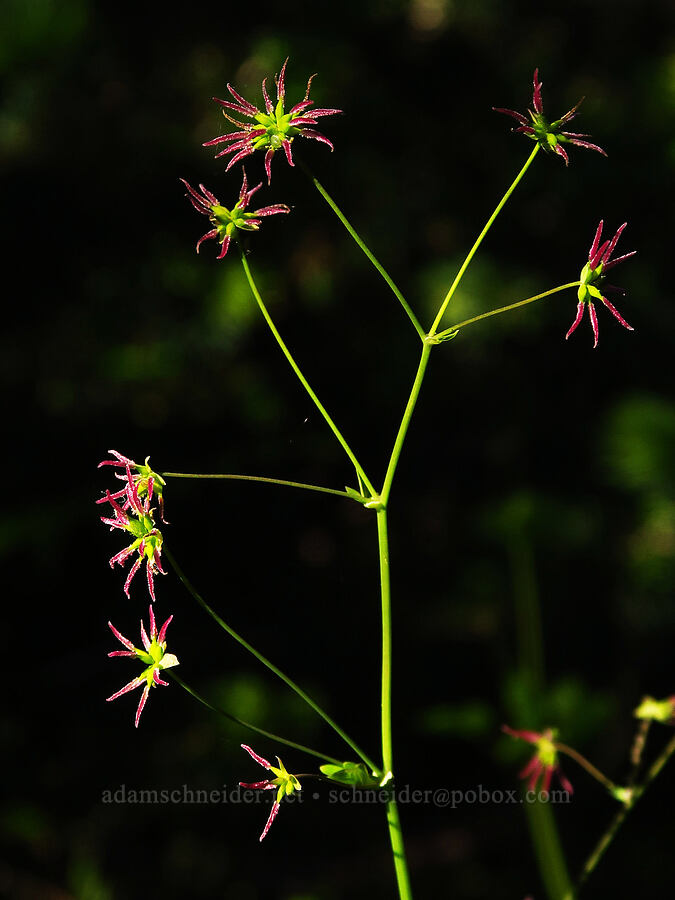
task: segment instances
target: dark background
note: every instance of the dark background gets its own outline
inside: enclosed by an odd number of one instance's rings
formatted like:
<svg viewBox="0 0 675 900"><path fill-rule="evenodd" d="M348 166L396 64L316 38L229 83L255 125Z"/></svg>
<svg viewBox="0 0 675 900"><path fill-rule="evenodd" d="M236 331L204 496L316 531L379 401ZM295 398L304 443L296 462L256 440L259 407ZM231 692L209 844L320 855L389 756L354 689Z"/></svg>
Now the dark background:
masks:
<svg viewBox="0 0 675 900"><path fill-rule="evenodd" d="M626 332L600 307L600 345L594 352L588 320L565 342L577 301L572 291L476 327L435 351L397 476L390 514L394 585L395 751L399 786L512 789L529 749L500 736L499 725L561 728L561 735L619 782L625 777L633 710L643 693L671 694L675 496L671 265L675 74L672 9L664 2L534 4L491 0L351 0L331 7L308 3L156 5L9 0L2 6L0 143L7 252L1 353L6 458L0 542L6 571L2 623L6 660L1 889L6 896L103 900L144 896L303 900L394 896L385 819L378 806L329 805L326 788L305 783L304 804L283 808L267 840L257 844L267 806L102 804L103 790L188 787L208 790L264 776L238 745L240 741L302 773L313 762L220 720L175 685L153 692L137 732L132 725L137 696L103 701L136 673L130 662L105 657L115 645L107 619L135 642L148 599L140 576L128 601L106 560L124 545L100 524L94 501L111 481L112 469L95 469L110 447L164 471L253 473L334 486L355 485L350 466L280 355L249 294L235 253L218 263L213 242L197 258L193 245L209 224L189 207L178 178L204 182L229 206L240 181L199 144L223 131L213 94L224 97L228 80L257 104L261 82L289 56L288 97L294 103L314 70L313 99L346 112L321 123L337 151L300 139L294 146L353 220L427 326L466 251L532 147L491 106L527 108L533 68L540 66L546 112L556 118L586 94L578 123L610 156L572 149L570 167L542 154L502 214L453 301L448 323L577 278L600 217L610 233L628 219L619 248L640 253L612 275L629 293L616 304L636 332ZM374 516L346 501L267 486L173 481L167 486L167 541L198 588L227 620L321 701L373 756L379 753L379 613ZM255 199L293 204L292 216L270 220L249 242L251 264L279 327L368 471L379 482L417 364L417 338L396 302L299 170L276 158L272 185ZM505 898L543 895L522 807L488 804L444 809L422 804L401 809L417 897ZM157 616L175 615L167 637L187 683L244 718L340 757L345 753L331 732L208 619L171 573L158 584ZM662 896L671 879L673 773L667 770L634 812L588 887L587 896ZM575 798L556 812L571 871L577 872L617 805L568 759ZM515 609L540 606L545 644L545 676L524 668ZM648 757L664 745L667 729L655 727ZM248 166L251 182L263 173L257 156Z"/></svg>

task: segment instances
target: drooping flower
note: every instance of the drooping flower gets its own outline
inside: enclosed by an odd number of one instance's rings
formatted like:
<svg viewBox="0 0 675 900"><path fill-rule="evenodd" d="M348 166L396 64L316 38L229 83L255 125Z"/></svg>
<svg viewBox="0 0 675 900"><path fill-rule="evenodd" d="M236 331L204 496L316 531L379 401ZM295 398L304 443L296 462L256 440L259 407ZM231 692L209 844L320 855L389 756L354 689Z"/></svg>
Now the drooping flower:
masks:
<svg viewBox="0 0 675 900"><path fill-rule="evenodd" d="M511 736L535 745L536 751L534 755L519 774L519 778L528 779L528 790L533 791L537 789L537 783L540 782L540 790L548 793L553 773L555 773L564 790L571 794L574 788L562 772L558 760L558 753L555 743L555 730L546 728L543 732L537 732L526 730L515 730L506 725L502 725L502 731Z"/></svg>
<svg viewBox="0 0 675 900"><path fill-rule="evenodd" d="M138 552L138 557L129 571L123 589L128 597L131 582L145 558L148 588L151 599L155 601L154 576L158 574L166 574L161 565L161 551L163 538L154 521L154 509L149 507L153 495L154 483L152 477L147 480L147 491L143 501L139 495L139 483L135 482L128 464L126 470L127 483L124 490L125 502L124 507L119 505L113 495L106 491L106 495L100 502L110 502L115 518L101 517L101 521L115 529L124 530L134 537L133 542L109 560L112 569L116 563L122 565L133 553Z"/></svg>
<svg viewBox="0 0 675 900"><path fill-rule="evenodd" d="M578 302L576 318L566 335L566 340L573 333L582 320L585 308L587 305L594 336L594 349L598 343L598 326L596 309L593 300L600 300L620 323L624 327L629 330L635 330L623 318L615 307L601 292L598 286L604 281L605 273L615 265L635 255L637 251L630 252L615 259L611 258L619 238L628 223L621 225L612 239L600 244L604 221L601 220L597 228L594 239L589 252L588 261L583 268L579 277L581 283L578 289ZM622 292L613 286L606 286L604 290L610 290Z"/></svg>
<svg viewBox="0 0 675 900"><path fill-rule="evenodd" d="M149 455L145 460L144 464L137 463L114 450L108 450L114 459L105 460L99 463L98 468L108 465L132 470L132 479L136 486L140 497L156 495L159 503L160 516L163 522L167 523L164 516L164 504L163 489L166 484L165 480L149 466ZM125 498L122 507L126 511L130 506L130 502L127 496L127 489L126 484L128 480L127 474L121 474L116 472L114 476L125 483L125 487L109 495L114 499ZM97 501L98 504L107 502L109 498L105 496Z"/></svg>
<svg viewBox="0 0 675 900"><path fill-rule="evenodd" d="M178 665L179 661L175 655L166 653L166 632L173 616L168 617L158 633L156 627L152 604L149 608L150 634L149 638L141 620L141 637L144 649L140 649L134 646L132 642L126 638L108 621L109 626L115 636L128 650L122 651L113 651L108 654L109 657L134 657L144 663L146 667L142 673L106 700L111 701L139 687L144 686L135 717L135 727L137 727L151 688L159 685L168 686L168 682L161 679L159 675L161 671Z"/></svg>
<svg viewBox="0 0 675 900"><path fill-rule="evenodd" d="M562 131L563 126L576 116L578 109L584 98L582 97L577 104L559 119L549 123L544 115L541 90L543 85L538 79L538 69L535 69L533 79L533 94L532 103L533 109L528 109L530 122L524 114L510 109L493 107L494 110L514 117L521 124L513 131L523 133L536 142L546 151L555 153L562 158L567 166L569 162L569 157L562 144L569 144L597 151L607 157L606 153L601 147L586 140L591 135Z"/></svg>
<svg viewBox="0 0 675 900"><path fill-rule="evenodd" d="M254 760L266 769L275 774L276 778L254 783L240 783L241 787L252 789L269 790L277 789L277 795L265 826L260 836L260 842L264 839L278 813L281 800L286 796L290 796L295 790L301 790L301 786L296 776L287 772L279 757L277 757L278 767L273 766L266 760L255 753L249 746L242 744L242 748L246 750Z"/></svg>
<svg viewBox="0 0 675 900"><path fill-rule="evenodd" d="M276 204L260 208L252 212L246 211L252 197L261 186L262 182L250 190L248 188L246 173L243 171L243 179L238 201L231 211L223 207L220 202L203 184L199 184L200 194L184 179L180 179L189 191L186 195L196 210L202 214L208 216L215 227L200 238L196 246L197 253L203 241L216 238L222 247L218 259L224 258L228 251L229 245L237 230L252 231L260 230L261 218L273 215L290 212L290 208L283 204Z"/></svg>
<svg viewBox="0 0 675 900"><path fill-rule="evenodd" d="M634 712L635 717L643 720L654 721L669 725L675 725L675 694L662 700L657 700L650 696L645 696L638 707Z"/></svg>
<svg viewBox="0 0 675 900"><path fill-rule="evenodd" d="M277 101L274 105L267 91L265 78L262 83L262 91L265 108L264 112L246 100L228 84L227 88L235 102L214 97L214 101L224 107L223 114L227 120L237 126L240 130L222 135L204 143L203 146L215 146L225 143L230 144L217 154L215 158L235 154L227 165L226 172L238 161L261 149L265 150L265 168L269 184L271 180L271 162L276 151L283 148L288 164L294 166L291 145L295 137L309 138L323 143L334 149L330 140L309 126L317 125L317 118L338 114L343 110L326 108L310 109L314 102L308 99L313 75L309 78L304 99L297 103L286 114L285 109L285 77L287 58L278 76L275 76ZM253 119L251 123L232 118L225 110L231 110L242 116Z"/></svg>

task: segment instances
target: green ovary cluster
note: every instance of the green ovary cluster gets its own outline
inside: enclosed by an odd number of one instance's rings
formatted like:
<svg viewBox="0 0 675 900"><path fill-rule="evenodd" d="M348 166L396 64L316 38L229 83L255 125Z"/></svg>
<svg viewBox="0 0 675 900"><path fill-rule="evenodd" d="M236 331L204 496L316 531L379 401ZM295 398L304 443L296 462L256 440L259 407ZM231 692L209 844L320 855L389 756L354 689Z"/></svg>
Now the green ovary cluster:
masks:
<svg viewBox="0 0 675 900"><path fill-rule="evenodd" d="M601 277L603 266L602 261L595 269L591 269L590 263L587 263L582 270L579 277L581 283L578 289L578 298L580 302L590 302L593 300L602 300L602 295L598 288L594 286L594 282L598 281Z"/></svg>
<svg viewBox="0 0 675 900"><path fill-rule="evenodd" d="M233 238L237 230L256 231L260 228L257 222L252 223L247 220L255 218L255 214L246 212L240 206L241 200L234 207L231 211L222 206L213 206L212 209L211 219L216 226L221 243L226 238Z"/></svg>
<svg viewBox="0 0 675 900"><path fill-rule="evenodd" d="M259 113L254 118L265 130L265 134L258 137L253 144L254 149L259 149L267 147L275 151L280 149L285 140L291 140L296 135L300 133L300 129L296 128L292 125L293 115L284 113L283 104L280 99L273 114Z"/></svg>
<svg viewBox="0 0 675 900"><path fill-rule="evenodd" d="M541 764L546 767L554 768L557 763L557 751L554 742L557 732L553 729L547 729L539 738L536 743L537 755Z"/></svg>
<svg viewBox="0 0 675 900"><path fill-rule="evenodd" d="M136 539L132 545L133 550L138 549L143 542L144 544L144 551L143 555L150 561L154 560L155 551L160 552L163 538L160 531L156 528L153 520L151 514L145 514L137 518L130 518L128 523L126 529Z"/></svg>

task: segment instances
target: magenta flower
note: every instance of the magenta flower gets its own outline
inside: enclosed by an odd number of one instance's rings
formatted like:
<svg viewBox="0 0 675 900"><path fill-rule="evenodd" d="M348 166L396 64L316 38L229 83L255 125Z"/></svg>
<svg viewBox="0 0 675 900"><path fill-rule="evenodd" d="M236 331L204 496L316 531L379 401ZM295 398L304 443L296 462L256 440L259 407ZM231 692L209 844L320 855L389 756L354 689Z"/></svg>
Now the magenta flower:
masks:
<svg viewBox="0 0 675 900"><path fill-rule="evenodd" d="M108 452L116 459L105 460L98 464L98 468L108 465L136 471L132 475L132 479L137 488L140 497L156 495L159 503L160 517L166 525L167 523L164 516L164 507L163 488L166 484L165 480L149 466L149 455L145 460L144 464L137 463L114 450L109 450ZM128 476L116 472L115 477L125 482L125 486L119 491L109 495L114 499L125 498L122 507L124 511L130 508L130 502L127 496L127 486ZM96 502L100 504L108 501L108 497L104 496Z"/></svg>
<svg viewBox="0 0 675 900"><path fill-rule="evenodd" d="M611 258L619 238L628 223L621 225L612 239L600 244L604 221L600 220L592 245L589 252L588 261L582 270L579 279L581 283L578 289L578 302L576 318L566 335L566 340L573 333L580 323L583 317L585 307L588 306L589 314L594 335L594 349L598 343L598 328L597 315L593 299L601 301L609 310L622 326L629 330L635 330L623 318L615 307L600 291L598 287L604 280L605 273L615 265L635 255L637 251L630 252L615 259ZM606 285L605 290L621 291L620 289Z"/></svg>
<svg viewBox="0 0 675 900"><path fill-rule="evenodd" d="M528 742L536 746L536 753L519 774L519 778L528 779L528 790L533 791L537 789L537 783L540 782L540 790L548 793L552 777L555 772L564 790L571 794L574 788L562 772L558 760L558 753L555 742L555 733L553 729L547 729L540 733L526 730L514 730L507 726L502 724L502 731L511 736Z"/></svg>
<svg viewBox="0 0 675 900"><path fill-rule="evenodd" d="M111 526L111 531L116 528L130 533L134 538L132 543L110 559L110 566L114 568L115 563L122 565L133 553L138 552L138 557L129 571L123 589L128 597L131 582L145 558L148 588L151 599L155 601L154 578L155 574L166 574L161 565L161 550L163 539L161 532L156 528L153 515L154 511L149 505L153 495L154 483L152 478L148 478L145 499L141 500L139 494L139 483L135 482L128 464L126 470L127 483L124 490L125 506L120 506L115 499L119 494L113 495L106 490L106 496L97 502L110 502L114 512L115 518L101 517L101 521Z"/></svg>
<svg viewBox="0 0 675 900"><path fill-rule="evenodd" d="M260 842L264 839L279 811L280 803L284 796L290 796L295 790L301 790L301 786L296 776L287 772L281 760L277 756L278 767L274 767L266 760L255 753L249 746L242 744L242 748L246 750L254 760L266 769L274 773L278 777L254 783L240 783L241 787L252 789L269 790L277 789L277 795L266 824L260 836Z"/></svg>
<svg viewBox="0 0 675 900"><path fill-rule="evenodd" d="M160 678L159 672L179 664L178 660L175 655L166 653L166 632L173 616L168 618L158 633L156 627L152 604L149 608L150 628L150 638L146 632L141 620L141 637L144 650L137 648L127 639L108 621L109 626L115 636L128 650L122 651L113 651L108 654L109 657L135 657L144 663L146 667L143 673L107 699L111 701L145 684L138 706L135 719L135 727L137 727L151 688L160 685L168 687L168 683Z"/></svg>
<svg viewBox="0 0 675 900"><path fill-rule="evenodd" d="M514 117L521 124L513 131L523 133L536 142L546 151L555 153L561 157L567 166L569 162L568 154L562 145L566 143L585 148L594 150L607 157L606 152L598 146L585 140L591 135L570 132L561 130L564 125L577 115L577 110L584 98L583 98L561 118L549 123L543 113L543 105L541 92L542 84L538 79L538 69L535 69L533 79L533 94L532 103L533 109L528 110L530 121L521 113L510 109L493 107L494 110Z"/></svg>
<svg viewBox="0 0 675 900"><path fill-rule="evenodd" d="M261 218L282 213L290 213L290 208L283 204L270 205L251 212L246 211L251 198L262 185L262 182L248 191L246 173L243 171L243 179L238 201L231 211L223 207L214 195L201 184L199 186L201 194L194 189L185 179L180 179L189 191L186 195L196 210L202 214L208 216L215 227L200 238L196 246L197 253L202 242L209 239L217 239L222 246L218 259L224 258L228 251L229 245L237 230L252 231L260 230Z"/></svg>
<svg viewBox="0 0 675 900"><path fill-rule="evenodd" d="M228 83L227 88L235 102L212 98L224 108L223 114L227 120L238 126L240 130L222 135L204 143L203 146L215 146L225 143L230 145L219 152L216 158L234 153L227 166L226 172L238 161L252 154L259 149L265 149L265 168L269 184L271 180L271 161L276 151L283 147L289 165L294 166L291 147L292 141L298 136L319 141L334 149L333 144L326 137L309 126L315 125L318 118L342 113L337 109L310 109L314 102L308 99L313 75L309 78L304 99L293 106L286 114L284 110L285 96L285 74L288 58L275 80L277 89L277 103L273 104L267 91L265 78L261 84L265 108L263 112L243 98ZM240 121L227 114L224 110L231 110L254 121L250 123Z"/></svg>

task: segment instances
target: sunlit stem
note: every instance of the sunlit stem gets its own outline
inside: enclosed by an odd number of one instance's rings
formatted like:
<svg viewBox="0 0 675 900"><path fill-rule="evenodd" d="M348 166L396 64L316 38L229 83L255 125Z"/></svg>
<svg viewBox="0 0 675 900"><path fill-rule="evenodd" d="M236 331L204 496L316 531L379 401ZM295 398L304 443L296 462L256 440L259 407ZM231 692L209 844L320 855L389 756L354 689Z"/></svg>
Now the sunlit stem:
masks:
<svg viewBox="0 0 675 900"><path fill-rule="evenodd" d="M244 271L252 293L267 323L284 355L298 378L348 456L355 468L358 475L371 493L376 494L362 467L340 431L312 389L280 335L267 309L257 288L245 256L242 250L241 258Z"/></svg>
<svg viewBox="0 0 675 900"><path fill-rule="evenodd" d="M382 611L382 669L381 692L381 725L383 768L385 774L393 772L393 754L391 720L391 677L392 673L391 652L391 597L387 513L386 508L382 507L377 512L378 541L379 553ZM409 879L404 845L396 802L392 795L386 806L387 820L400 900L411 900L412 894Z"/></svg>
<svg viewBox="0 0 675 900"><path fill-rule="evenodd" d="M437 335L437 339L441 340L446 337L464 327L487 318L501 314L527 305L531 303L568 289L577 287L581 284L578 280L554 288L525 299L506 306L488 311L457 323L444 330Z"/></svg>
<svg viewBox="0 0 675 900"><path fill-rule="evenodd" d="M258 482L302 489L310 491L319 492L339 496L349 499L353 498L345 491L333 489L320 486L266 477L235 474L203 474L163 472L161 477L168 478L201 479L214 479Z"/></svg>
<svg viewBox="0 0 675 900"><path fill-rule="evenodd" d="M381 500L385 507L388 501L396 469L413 412L420 392L430 355L432 344L425 342L414 382L399 428L389 462L381 495Z"/></svg>
<svg viewBox="0 0 675 900"><path fill-rule="evenodd" d="M498 215L529 168L539 149L539 145L537 142L528 159L504 195L488 220L466 257L447 293L441 305L429 332L429 336L435 335L447 307L462 279L467 268Z"/></svg>
<svg viewBox="0 0 675 900"><path fill-rule="evenodd" d="M289 687L327 723L375 774L379 774L380 770L360 748L315 701L290 678L251 645L223 620L200 595L191 584L180 568L173 555L164 543L163 551L180 580L191 595L212 619L236 641Z"/></svg>
<svg viewBox="0 0 675 900"><path fill-rule="evenodd" d="M330 756L256 726L234 715L219 707L214 706L188 685L173 671L167 670L169 676L175 680L184 690L200 703L210 710L237 724L258 734L276 743L280 743L318 758L340 766L342 762Z"/></svg>
<svg viewBox="0 0 675 900"><path fill-rule="evenodd" d="M303 166L315 187L350 235L384 280L400 303L421 339L425 339L425 332L405 298L390 276L368 247L320 182Z"/></svg>

